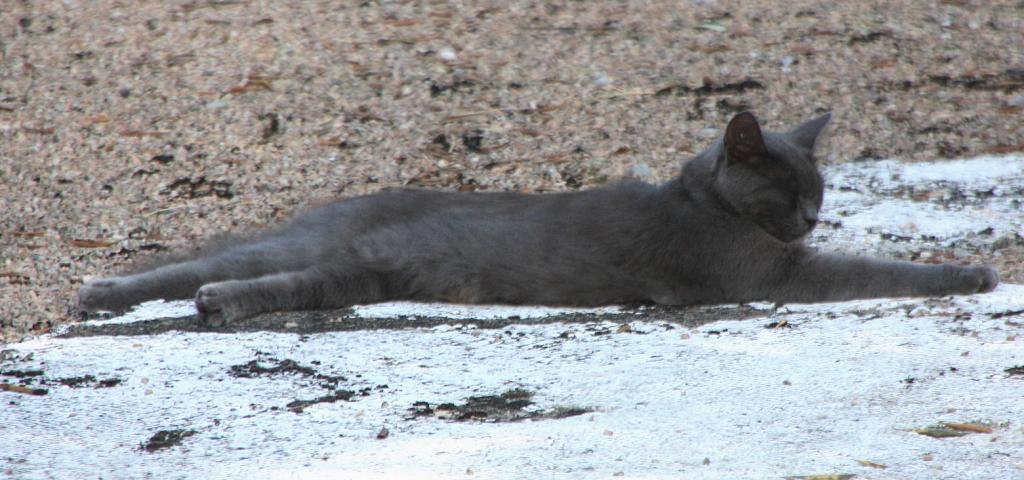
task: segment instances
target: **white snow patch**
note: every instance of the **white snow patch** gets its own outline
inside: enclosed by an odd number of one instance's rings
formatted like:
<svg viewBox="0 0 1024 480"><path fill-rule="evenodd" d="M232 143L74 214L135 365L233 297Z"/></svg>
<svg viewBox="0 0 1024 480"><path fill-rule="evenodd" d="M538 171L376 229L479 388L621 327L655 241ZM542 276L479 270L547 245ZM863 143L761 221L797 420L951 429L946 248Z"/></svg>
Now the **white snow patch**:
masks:
<svg viewBox="0 0 1024 480"><path fill-rule="evenodd" d="M838 229L820 228L812 235L812 242L833 249L872 254L920 253L929 250L986 247L998 239L1024 237L1024 156L1001 156L938 162L905 163L891 160L868 163L845 164L829 168L825 173L828 188L821 216L826 224L841 225Z"/></svg>
<svg viewBox="0 0 1024 480"><path fill-rule="evenodd" d="M40 397L5 394L0 446L15 477L84 476L104 472L115 478L238 478L462 478L467 470L483 478L605 478L622 471L626 478L760 478L819 473L857 473L860 478L1012 478L1022 473L1024 402L1019 402L1024 379L1004 374L1006 368L1024 363L1024 349L1014 336L1022 333L1021 315L993 318L992 313L1024 310L1024 285L1003 285L988 295L929 300L875 300L816 305L791 305L757 319L720 321L690 330L636 322L639 333L593 334L603 323L512 326L502 330L456 329L379 330L305 335L270 333L218 334L177 332L137 337L40 338L12 346L20 357L17 369L42 368L49 379L87 375L124 380L114 388L71 388L49 384L50 394ZM537 391L538 408L585 406L596 412L563 419L506 424L450 423L432 418L404 419L415 402L460 402L469 396L499 393L515 386ZM256 352L350 378L341 388L371 388L369 395L346 402L316 404L298 415L284 408L293 399L310 399L329 393L300 375L232 378L229 368L261 357ZM906 431L945 421L992 423L995 433L936 440ZM177 428L197 430L182 445L152 454L137 449L156 431ZM856 464L861 458L890 466L881 472ZM784 319L795 328L766 329L765 323ZM374 438L383 426L392 432L385 441Z"/></svg>

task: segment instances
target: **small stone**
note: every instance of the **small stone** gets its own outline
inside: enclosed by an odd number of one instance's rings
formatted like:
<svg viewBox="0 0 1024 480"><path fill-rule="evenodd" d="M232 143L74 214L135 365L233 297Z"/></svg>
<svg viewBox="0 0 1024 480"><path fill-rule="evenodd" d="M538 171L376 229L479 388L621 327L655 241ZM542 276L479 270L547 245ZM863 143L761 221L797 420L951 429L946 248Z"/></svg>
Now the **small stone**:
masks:
<svg viewBox="0 0 1024 480"><path fill-rule="evenodd" d="M642 180L648 181L653 180L655 176L653 171L650 166L642 162L640 162L631 166L629 172L630 176Z"/></svg>
<svg viewBox="0 0 1024 480"><path fill-rule="evenodd" d="M789 72L791 66L796 63L795 57L788 55L780 58L780 64L784 72Z"/></svg>
<svg viewBox="0 0 1024 480"><path fill-rule="evenodd" d="M217 99L206 103L206 107L212 110L216 110L224 108L228 106L227 101L221 99Z"/></svg>
<svg viewBox="0 0 1024 480"><path fill-rule="evenodd" d="M709 127L703 129L698 132L698 136L705 139L716 138L720 135L720 129L716 128Z"/></svg>
<svg viewBox="0 0 1024 480"><path fill-rule="evenodd" d="M452 48L446 47L441 49L438 53L438 57L447 62L453 62L457 60L457 54Z"/></svg>

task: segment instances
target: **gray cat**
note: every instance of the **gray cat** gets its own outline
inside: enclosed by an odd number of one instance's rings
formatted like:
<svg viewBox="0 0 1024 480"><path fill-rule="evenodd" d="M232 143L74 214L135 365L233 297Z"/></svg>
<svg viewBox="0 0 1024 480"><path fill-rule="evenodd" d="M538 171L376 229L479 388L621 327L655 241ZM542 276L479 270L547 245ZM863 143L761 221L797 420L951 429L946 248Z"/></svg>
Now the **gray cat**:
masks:
<svg viewBox="0 0 1024 480"><path fill-rule="evenodd" d="M237 244L143 272L89 282L78 291L82 311L121 310L146 300L195 298L196 308L208 324L215 325L271 311L336 308L392 300L580 306L649 302L673 306L757 301L820 302L867 298L969 294L992 291L999 281L993 268L919 264L817 253L800 242L817 224L824 184L811 151L831 115L811 120L786 133L763 132L752 113L740 113L729 122L723 139L684 164L681 176L659 186L633 181L581 192L532 195L512 193L458 193L403 189L343 200L302 214L287 224Z"/></svg>

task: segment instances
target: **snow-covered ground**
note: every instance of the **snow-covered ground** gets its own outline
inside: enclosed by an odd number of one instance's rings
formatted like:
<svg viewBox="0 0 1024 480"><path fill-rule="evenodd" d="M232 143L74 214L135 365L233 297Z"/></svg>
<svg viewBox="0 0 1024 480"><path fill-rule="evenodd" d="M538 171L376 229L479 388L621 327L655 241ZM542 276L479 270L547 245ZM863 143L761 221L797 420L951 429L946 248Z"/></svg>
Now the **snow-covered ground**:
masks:
<svg viewBox="0 0 1024 480"><path fill-rule="evenodd" d="M127 315L7 346L0 358L0 382L48 391L44 396L0 390L0 473L16 478L758 478L850 473L859 478L1024 479L1024 286L1004 284L991 294L965 297L857 301L831 304L631 311L616 309L562 312L557 309L400 304L360 307L344 318L452 318L448 325L304 333L164 331L158 334L103 334L105 326L145 324L159 318L192 316L188 302L152 302ZM969 251L1023 236L1024 157L995 157L930 164L875 163L846 165L829 170L824 224L812 241L820 248L924 258L938 251ZM459 421L423 414L423 401L432 407L516 389L535 393L526 414L576 410L572 416L511 422ZM964 435L940 439L914 432L946 423L989 432L939 431ZM161 449L150 439L163 430L187 434ZM488 328L513 316L521 323Z"/></svg>

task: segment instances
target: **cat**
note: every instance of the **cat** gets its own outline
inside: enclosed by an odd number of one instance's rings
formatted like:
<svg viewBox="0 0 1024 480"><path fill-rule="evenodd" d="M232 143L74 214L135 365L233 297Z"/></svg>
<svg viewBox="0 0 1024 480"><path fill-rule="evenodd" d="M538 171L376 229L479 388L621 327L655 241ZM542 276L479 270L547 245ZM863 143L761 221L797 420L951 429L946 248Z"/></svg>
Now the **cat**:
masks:
<svg viewBox="0 0 1024 480"><path fill-rule="evenodd" d="M764 132L752 112L734 115L721 139L685 163L680 176L657 186L633 180L584 191L546 194L444 192L416 189L398 189L343 200L306 212L280 227L191 259L132 274L88 282L78 291L81 311L119 311L146 300L194 298L200 317L211 327L271 311L338 308L394 300L439 302L573 306L650 303L679 306L759 301L808 303L883 297L910 297L989 292L997 286L998 276L993 268L927 264L818 253L801 242L818 222L824 187L812 150L832 114L810 120L785 133Z"/></svg>

